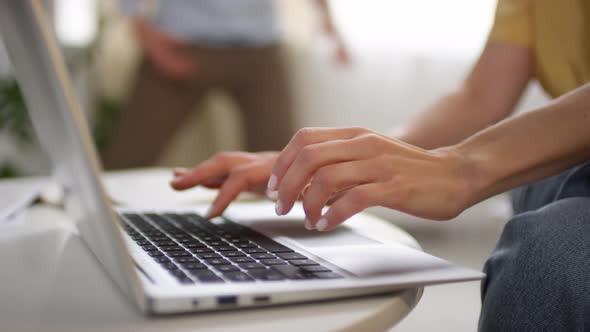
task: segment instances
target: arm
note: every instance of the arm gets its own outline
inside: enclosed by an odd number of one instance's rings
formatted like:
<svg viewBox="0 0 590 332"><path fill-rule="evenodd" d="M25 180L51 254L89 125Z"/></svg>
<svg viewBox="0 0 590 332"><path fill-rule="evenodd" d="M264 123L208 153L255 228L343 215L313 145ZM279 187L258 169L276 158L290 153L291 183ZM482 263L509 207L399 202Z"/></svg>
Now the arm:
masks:
<svg viewBox="0 0 590 332"><path fill-rule="evenodd" d="M360 128L323 129L319 128L308 128L299 132L278 157L272 172L272 184L269 189L278 191L277 213L281 215L288 212L299 195L303 192L303 204L310 226L322 231L331 229L353 215L371 206L383 206L428 219L445 220L455 217L468 207L490 196L529 182L548 176L590 159L590 83L543 107L507 120L486 129L455 145L432 150L425 150L401 141ZM329 200L335 201L324 215L322 210Z"/></svg>
<svg viewBox="0 0 590 332"><path fill-rule="evenodd" d="M417 116L407 125L392 135L411 144L425 148L433 148L455 144L484 128L501 120L510 114L533 74L533 64L531 51L526 48L492 41L485 48L476 64L462 84L457 90L440 99L429 108Z"/></svg>
<svg viewBox="0 0 590 332"><path fill-rule="evenodd" d="M340 64L347 65L351 63L351 58L345 43L334 22L331 10L329 5L328 0L315 0L318 9L320 14L321 23L323 31L328 37L332 38L335 44L335 52L334 56L336 61Z"/></svg>
<svg viewBox="0 0 590 332"><path fill-rule="evenodd" d="M473 203L515 187L546 177L590 159L590 84L586 84L541 108L500 123L469 138L452 149L464 157L474 170L472 175L474 184Z"/></svg>

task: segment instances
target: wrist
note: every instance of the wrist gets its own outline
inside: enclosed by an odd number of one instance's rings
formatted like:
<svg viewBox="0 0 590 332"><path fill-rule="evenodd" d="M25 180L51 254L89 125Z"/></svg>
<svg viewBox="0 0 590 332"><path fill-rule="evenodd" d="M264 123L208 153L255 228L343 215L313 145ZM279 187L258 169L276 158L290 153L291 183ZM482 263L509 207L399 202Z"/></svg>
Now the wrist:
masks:
<svg viewBox="0 0 590 332"><path fill-rule="evenodd" d="M456 187L457 198L461 203L463 210L483 200L491 195L488 194L492 183L493 183L491 174L487 168L485 159L478 155L474 154L469 150L464 148L460 145L455 145L451 146L439 148L431 150L443 156L444 160L450 165L449 170L450 175L453 179L454 186Z"/></svg>

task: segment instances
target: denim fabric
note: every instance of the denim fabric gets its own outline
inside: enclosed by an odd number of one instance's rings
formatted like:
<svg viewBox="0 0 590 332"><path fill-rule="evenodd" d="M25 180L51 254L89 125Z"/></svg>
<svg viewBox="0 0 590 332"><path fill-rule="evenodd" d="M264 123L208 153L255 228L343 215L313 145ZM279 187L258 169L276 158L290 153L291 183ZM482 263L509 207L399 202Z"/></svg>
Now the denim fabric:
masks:
<svg viewBox="0 0 590 332"><path fill-rule="evenodd" d="M515 215L506 225L495 248L484 266L486 277L482 283L482 309L478 329L483 332L494 331L590 331L590 162L553 177L512 191L512 202Z"/></svg>

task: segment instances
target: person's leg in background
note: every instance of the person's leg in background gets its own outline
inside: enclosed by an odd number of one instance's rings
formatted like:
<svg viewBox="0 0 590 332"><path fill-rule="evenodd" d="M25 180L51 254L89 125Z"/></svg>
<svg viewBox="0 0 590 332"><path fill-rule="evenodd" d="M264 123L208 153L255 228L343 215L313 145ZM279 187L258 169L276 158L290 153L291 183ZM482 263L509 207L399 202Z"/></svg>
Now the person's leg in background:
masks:
<svg viewBox="0 0 590 332"><path fill-rule="evenodd" d="M486 277L482 283L482 309L479 325L480 331L586 331L590 326L590 164L585 164L562 174L517 190L513 194L515 215L506 225L497 245L485 265Z"/></svg>
<svg viewBox="0 0 590 332"><path fill-rule="evenodd" d="M149 166L154 164L167 145L173 135L198 100L203 94L203 84L193 80L181 81L166 78L156 70L149 60L144 59L139 68L126 104L118 118L111 142L102 156L104 167L108 169L117 169Z"/></svg>
<svg viewBox="0 0 590 332"><path fill-rule="evenodd" d="M288 72L280 45L248 49L238 51L242 56L240 60L240 74L232 84L232 93L243 115L246 135L246 150L253 151L280 150L288 143L295 131L293 108Z"/></svg>

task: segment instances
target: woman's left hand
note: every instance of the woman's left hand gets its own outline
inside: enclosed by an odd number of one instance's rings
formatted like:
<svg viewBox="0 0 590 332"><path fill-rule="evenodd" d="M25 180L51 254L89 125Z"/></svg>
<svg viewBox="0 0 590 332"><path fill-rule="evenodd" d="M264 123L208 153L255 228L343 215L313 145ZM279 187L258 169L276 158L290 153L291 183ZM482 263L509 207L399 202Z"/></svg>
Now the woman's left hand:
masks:
<svg viewBox="0 0 590 332"><path fill-rule="evenodd" d="M302 195L307 229L315 228L321 231L330 230L350 217L372 206L383 206L428 219L445 220L453 218L473 203L474 184L473 179L474 172L469 161L453 148L447 148L428 151L363 128L304 128L299 131L282 151L275 163L269 183L269 191L279 191L276 206L277 214L283 215L289 212L298 198ZM322 215L323 209L330 201L332 206Z"/></svg>

